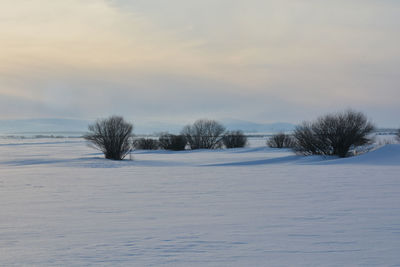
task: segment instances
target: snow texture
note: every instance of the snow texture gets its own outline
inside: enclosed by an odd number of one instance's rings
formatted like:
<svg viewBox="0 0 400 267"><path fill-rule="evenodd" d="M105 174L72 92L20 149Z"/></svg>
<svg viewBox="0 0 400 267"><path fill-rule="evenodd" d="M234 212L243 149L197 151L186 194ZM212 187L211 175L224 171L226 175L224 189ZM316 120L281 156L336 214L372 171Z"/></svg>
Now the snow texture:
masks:
<svg viewBox="0 0 400 267"><path fill-rule="evenodd" d="M298 156L287 150L272 149L259 145L248 148L210 151L204 150L178 152L156 151L135 151L133 160L111 161L103 159L101 154L86 146L85 142L79 139L19 140L2 140L0 147L0 200L1 204L0 237L0 266L7 266L257 266L400 266L400 145L388 145L363 155L346 159ZM257 140L251 144L263 144Z"/></svg>

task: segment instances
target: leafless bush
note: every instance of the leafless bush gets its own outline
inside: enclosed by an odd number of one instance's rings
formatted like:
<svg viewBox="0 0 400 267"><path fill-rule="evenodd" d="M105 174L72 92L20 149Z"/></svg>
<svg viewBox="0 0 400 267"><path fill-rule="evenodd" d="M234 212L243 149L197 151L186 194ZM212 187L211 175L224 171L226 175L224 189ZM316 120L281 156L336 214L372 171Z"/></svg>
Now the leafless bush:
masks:
<svg viewBox="0 0 400 267"><path fill-rule="evenodd" d="M247 138L243 133L242 131L230 131L226 133L225 133L222 139L223 143L224 144L226 148L238 148L245 147L247 144Z"/></svg>
<svg viewBox="0 0 400 267"><path fill-rule="evenodd" d="M131 151L131 145L130 140L132 133L133 128L132 124L126 122L122 117L116 116L112 116L111 118L98 120L93 124L88 127L89 132L83 136L84 138L91 143L92 146L102 151L107 159L120 160L124 159L127 154Z"/></svg>
<svg viewBox="0 0 400 267"><path fill-rule="evenodd" d="M221 147L223 134L225 131L225 127L221 124L213 120L202 119L197 121L192 125L188 125L184 127L181 133L187 140L189 144L191 149L213 149Z"/></svg>
<svg viewBox="0 0 400 267"><path fill-rule="evenodd" d="M296 128L294 133L294 137L296 142L295 151L304 154L336 155L340 157L346 157L350 149L369 143L368 135L376 128L371 124L363 113L350 110L344 112L333 114L329 114L318 119L313 123L306 122Z"/></svg>
<svg viewBox="0 0 400 267"><path fill-rule="evenodd" d="M171 150L176 151L185 150L185 149L187 142L185 136L181 135L176 135L165 133L159 136L159 144L161 148L167 150Z"/></svg>
<svg viewBox="0 0 400 267"><path fill-rule="evenodd" d="M292 137L292 136L289 135L284 133L279 133L270 137L267 142L267 145L272 148L292 148L294 145L294 141Z"/></svg>
<svg viewBox="0 0 400 267"><path fill-rule="evenodd" d="M133 145L133 146L135 149L148 150L156 150L159 148L159 144L158 140L153 139L149 138L141 138L134 140Z"/></svg>

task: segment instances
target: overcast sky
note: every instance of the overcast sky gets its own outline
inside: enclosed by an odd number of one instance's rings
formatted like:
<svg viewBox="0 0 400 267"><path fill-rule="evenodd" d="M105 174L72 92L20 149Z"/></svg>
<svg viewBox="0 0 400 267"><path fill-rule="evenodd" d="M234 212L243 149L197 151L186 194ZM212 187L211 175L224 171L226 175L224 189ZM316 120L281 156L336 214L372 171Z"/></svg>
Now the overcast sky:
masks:
<svg viewBox="0 0 400 267"><path fill-rule="evenodd" d="M114 114L122 115L132 121L156 121L186 123L198 118L233 118L264 122L282 121L296 123L314 118L318 115L351 107L363 111L380 126L400 126L400 0L390 0L157 0L0 0L0 119L35 118L74 118L93 119Z"/></svg>

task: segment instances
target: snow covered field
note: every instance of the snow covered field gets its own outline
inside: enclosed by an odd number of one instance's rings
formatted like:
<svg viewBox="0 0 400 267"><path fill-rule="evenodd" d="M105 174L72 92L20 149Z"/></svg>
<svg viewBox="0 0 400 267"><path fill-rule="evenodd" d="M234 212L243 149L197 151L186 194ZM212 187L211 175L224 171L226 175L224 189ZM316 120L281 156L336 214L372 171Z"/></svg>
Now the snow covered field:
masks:
<svg viewBox="0 0 400 267"><path fill-rule="evenodd" d="M289 151L265 148L263 140L254 140L249 148L228 150L175 152L155 151L135 151L132 161L115 162L103 159L101 154L90 148L81 139L45 139L19 140L10 139L0 141L0 266L7 266L85 266L89 265L128 266L400 266L400 145L388 145L364 155L347 159L328 159L296 156Z"/></svg>

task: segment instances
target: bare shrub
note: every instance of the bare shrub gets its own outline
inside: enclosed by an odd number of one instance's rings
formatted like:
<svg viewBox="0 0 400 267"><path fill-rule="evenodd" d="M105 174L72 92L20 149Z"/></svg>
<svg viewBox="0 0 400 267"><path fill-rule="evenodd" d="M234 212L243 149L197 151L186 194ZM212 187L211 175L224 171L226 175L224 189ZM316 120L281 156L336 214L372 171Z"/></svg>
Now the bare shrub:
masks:
<svg viewBox="0 0 400 267"><path fill-rule="evenodd" d="M134 139L133 145L135 149L146 150L156 150L159 148L159 144L158 140L153 139L149 138L140 138L135 140Z"/></svg>
<svg viewBox="0 0 400 267"><path fill-rule="evenodd" d="M175 135L167 133L163 133L165 134L161 134L159 138L159 144L161 148L167 150L171 150L176 151L185 150L185 149L187 142L185 136L181 135Z"/></svg>
<svg viewBox="0 0 400 267"><path fill-rule="evenodd" d="M296 144L294 150L300 153L307 155L311 154L328 155L336 155L340 157L346 157L350 149L366 144L371 140L367 137L375 128L373 124L369 121L363 113L350 110L344 112L333 114L329 114L319 118L313 123L306 122L296 128L294 132L294 136Z"/></svg>
<svg viewBox="0 0 400 267"><path fill-rule="evenodd" d="M294 146L294 142L293 138L289 135L284 133L279 133L270 137L267 142L267 145L272 148L291 148Z"/></svg>
<svg viewBox="0 0 400 267"><path fill-rule="evenodd" d="M225 133L222 139L223 143L224 144L226 148L238 148L245 147L247 144L247 137L242 133L244 132L237 130L239 131L230 131Z"/></svg>
<svg viewBox="0 0 400 267"><path fill-rule="evenodd" d="M319 154L324 154L325 149L323 144L324 140L321 140L316 134L313 129L313 124L309 122L303 122L302 124L296 127L293 135L296 143L294 149L298 153L306 155Z"/></svg>
<svg viewBox="0 0 400 267"><path fill-rule="evenodd" d="M189 144L191 149L213 149L218 148L222 146L222 138L225 131L225 127L217 121L204 119L201 119L196 121L193 125L188 125L184 127L181 133L187 140Z"/></svg>
<svg viewBox="0 0 400 267"><path fill-rule="evenodd" d="M91 143L92 146L101 151L102 151L107 159L120 160L124 159L127 154L131 151L131 146L130 139L132 135L133 125L125 121L122 117L118 116L111 116L110 118L97 120L96 122L88 127L89 132L83 136L84 138Z"/></svg>

